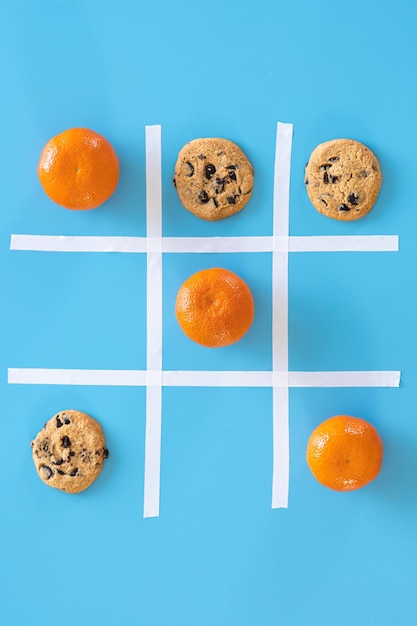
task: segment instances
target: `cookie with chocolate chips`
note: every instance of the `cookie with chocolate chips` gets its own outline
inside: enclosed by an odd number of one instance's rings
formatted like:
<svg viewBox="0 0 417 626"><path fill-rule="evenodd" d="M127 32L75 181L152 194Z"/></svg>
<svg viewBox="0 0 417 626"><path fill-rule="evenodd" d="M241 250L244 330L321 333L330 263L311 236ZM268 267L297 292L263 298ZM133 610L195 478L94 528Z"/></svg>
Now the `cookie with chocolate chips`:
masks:
<svg viewBox="0 0 417 626"><path fill-rule="evenodd" d="M45 484L69 493L77 493L83 491L93 483L102 470L103 462L108 456L104 435L100 424L94 419L85 413L74 410L65 410L55 415L49 420L31 443L33 460L39 476Z"/></svg>
<svg viewBox="0 0 417 626"><path fill-rule="evenodd" d="M229 140L221 138L200 138L187 143L180 151L176 165L173 182L176 187L180 200L186 209L201 219L212 221L217 221L230 216L242 210L250 198L254 182L253 168L243 151L234 143Z"/></svg>
<svg viewBox="0 0 417 626"><path fill-rule="evenodd" d="M324 215L337 220L348 221L359 219L367 214L372 208L376 202L382 181L382 176L379 162L370 149L361 143L350 139L337 139L318 145L312 153L305 171L305 184L310 199L315 208Z"/></svg>

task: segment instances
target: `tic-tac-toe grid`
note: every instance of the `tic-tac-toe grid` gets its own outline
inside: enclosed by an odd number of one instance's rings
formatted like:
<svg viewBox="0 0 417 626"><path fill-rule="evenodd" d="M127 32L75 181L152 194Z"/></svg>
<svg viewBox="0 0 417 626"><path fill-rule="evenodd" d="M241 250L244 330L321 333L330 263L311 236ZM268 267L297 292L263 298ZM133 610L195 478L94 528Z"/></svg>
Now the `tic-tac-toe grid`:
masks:
<svg viewBox="0 0 417 626"><path fill-rule="evenodd" d="M288 364L288 258L290 252L398 251L398 236L351 236L295 237L289 235L289 209L290 171L293 128L291 124L277 123L273 203L273 236L247 237L162 237L162 213L161 126L146 126L146 203L147 237L75 237L31 235L12 235L10 249L38 251L146 253L147 260L147 370L79 370L24 368L9 368L8 381L15 384L47 384L125 386L146 386L146 411L144 517L159 516L162 413L162 386L270 387L273 394L273 453L272 508L284 508L288 506L289 479L289 388L294 387L348 387L399 386L399 371L290 372ZM188 253L193 252L249 252L270 252L272 260L272 371L167 371L162 368L162 317L163 313L162 290L162 253Z"/></svg>

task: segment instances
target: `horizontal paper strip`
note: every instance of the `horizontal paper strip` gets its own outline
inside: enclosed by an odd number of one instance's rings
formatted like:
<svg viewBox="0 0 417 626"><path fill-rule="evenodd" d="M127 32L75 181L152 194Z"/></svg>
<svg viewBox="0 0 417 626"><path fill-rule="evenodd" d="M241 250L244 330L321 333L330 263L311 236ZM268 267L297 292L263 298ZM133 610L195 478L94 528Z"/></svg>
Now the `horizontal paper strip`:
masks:
<svg viewBox="0 0 417 626"><path fill-rule="evenodd" d="M145 253L147 249L146 237L134 237L74 236L31 235L23 235L13 234L11 237L10 250L34 251L55 252L118 252Z"/></svg>
<svg viewBox="0 0 417 626"><path fill-rule="evenodd" d="M78 369L52 369L30 368L8 368L8 382L11 384L24 384L75 385L108 386L146 386L146 370L100 370Z"/></svg>
<svg viewBox="0 0 417 626"><path fill-rule="evenodd" d="M297 252L384 252L399 251L399 237L394 235L344 236L296 236L284 237L280 236L236 237L138 237L64 236L11 234L10 250L25 251L62 252L142 253L162 251L168 253L223 253L246 252L278 252L282 251Z"/></svg>
<svg viewBox="0 0 417 626"><path fill-rule="evenodd" d="M336 371L314 372L294 372L289 372L289 386L292 387L398 387L400 383L401 371Z"/></svg>
<svg viewBox="0 0 417 626"><path fill-rule="evenodd" d="M301 236L289 238L289 252L357 252L398 251L399 247L399 238L395 235L371 235L355 236Z"/></svg>
<svg viewBox="0 0 417 626"><path fill-rule="evenodd" d="M163 386L186 387L203 387L207 386L214 387L273 387L273 371L268 371L192 371L163 371ZM280 379L281 384L285 379Z"/></svg>
<svg viewBox="0 0 417 626"><path fill-rule="evenodd" d="M182 387L285 387L288 379L288 387L399 387L401 371L339 371L317 372L288 372L254 371L178 371L148 372L144 370L99 370L20 368L8 368L8 383L14 384L88 385L107 386L146 386L147 381L157 380L162 375L162 386Z"/></svg>

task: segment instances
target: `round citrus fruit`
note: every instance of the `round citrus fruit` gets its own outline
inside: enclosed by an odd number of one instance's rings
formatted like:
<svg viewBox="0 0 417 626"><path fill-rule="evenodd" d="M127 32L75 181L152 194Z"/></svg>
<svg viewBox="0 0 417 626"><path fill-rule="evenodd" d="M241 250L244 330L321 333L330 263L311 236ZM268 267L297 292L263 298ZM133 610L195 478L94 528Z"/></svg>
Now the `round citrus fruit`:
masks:
<svg viewBox="0 0 417 626"><path fill-rule="evenodd" d="M38 165L38 175L42 186L47 195L56 203L68 209L79 210L93 209L104 203L113 193L117 185L119 176L119 165L117 156L110 142L99 134L91 130L83 128L71 128L51 138L43 148Z"/></svg>
<svg viewBox="0 0 417 626"><path fill-rule="evenodd" d="M251 326L254 315L254 304L251 292L247 284L238 276L232 272L221 268L214 268L200 271L188 278L179 289L176 301L176 314L180 327L189 338L203 346L210 347L220 347L232 344L241 339Z"/></svg>
<svg viewBox="0 0 417 626"><path fill-rule="evenodd" d="M381 468L383 456L383 443L376 429L368 422L360 418L343 415L328 418L314 430L309 439L306 454L307 463L315 478L323 485L337 491L348 491L361 488L376 478Z"/></svg>

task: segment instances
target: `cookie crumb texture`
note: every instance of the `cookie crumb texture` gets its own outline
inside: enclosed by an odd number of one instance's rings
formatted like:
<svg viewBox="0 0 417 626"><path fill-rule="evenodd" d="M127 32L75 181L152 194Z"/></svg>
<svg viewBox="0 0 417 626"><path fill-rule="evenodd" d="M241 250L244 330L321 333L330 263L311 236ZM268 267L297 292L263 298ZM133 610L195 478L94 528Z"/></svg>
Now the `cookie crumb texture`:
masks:
<svg viewBox="0 0 417 626"><path fill-rule="evenodd" d="M248 159L244 153L235 143L223 138L200 138L187 143L179 153L173 180L181 202L186 209L201 219L212 221L217 221L228 217L242 210L249 200L252 193L254 180L253 169Z"/></svg>
<svg viewBox="0 0 417 626"><path fill-rule="evenodd" d="M31 443L33 460L39 476L45 484L69 493L78 493L89 487L99 475L103 466L103 462L109 455L101 425L89 415L75 410L67 410L56 414L49 420Z"/></svg>
<svg viewBox="0 0 417 626"><path fill-rule="evenodd" d="M338 139L321 144L315 148L306 167L305 176L305 184L310 199L315 208L325 216L342 221L350 221L358 219L366 215L372 208L376 202L382 181L382 176L379 162L371 150L361 143L350 139Z"/></svg>

